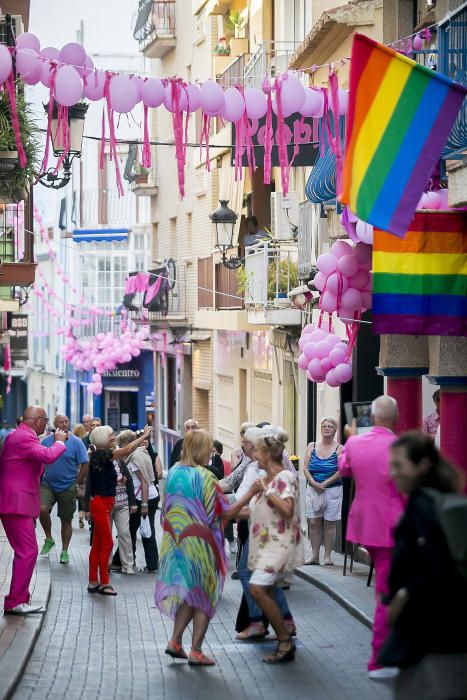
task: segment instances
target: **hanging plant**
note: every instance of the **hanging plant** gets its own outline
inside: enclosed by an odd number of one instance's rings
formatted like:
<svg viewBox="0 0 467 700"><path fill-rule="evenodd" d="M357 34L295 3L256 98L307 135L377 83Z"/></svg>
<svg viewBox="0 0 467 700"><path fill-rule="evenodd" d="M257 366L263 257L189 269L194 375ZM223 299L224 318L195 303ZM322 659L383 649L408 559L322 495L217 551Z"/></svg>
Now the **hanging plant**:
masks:
<svg viewBox="0 0 467 700"><path fill-rule="evenodd" d="M0 93L0 197L9 202L20 201L26 197L31 183L35 180L40 166L40 145L38 137L39 131L33 118L31 105L25 99L23 90L19 89L16 100L19 126L22 142L27 161L24 168L20 168L14 130L11 123L10 105L5 92Z"/></svg>

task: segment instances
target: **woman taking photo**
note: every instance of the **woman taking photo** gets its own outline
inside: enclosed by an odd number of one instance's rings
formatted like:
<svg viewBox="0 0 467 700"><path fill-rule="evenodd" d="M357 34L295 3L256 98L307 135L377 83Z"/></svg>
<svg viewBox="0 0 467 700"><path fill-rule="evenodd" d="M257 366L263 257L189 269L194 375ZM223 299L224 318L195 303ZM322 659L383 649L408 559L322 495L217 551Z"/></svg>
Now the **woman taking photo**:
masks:
<svg viewBox="0 0 467 700"><path fill-rule="evenodd" d="M274 653L262 659L266 663L275 664L293 660L295 655L295 644L287 628L282 612L275 599L275 587L287 582L295 567L303 563L303 547L297 510L298 482L295 475L283 466L284 447L289 435L284 432L276 432L261 436L256 443L255 454L259 467L265 471L267 475L260 479L262 490L249 503L250 521L250 530L248 567L252 572L250 580L250 590L251 594L276 632L278 644Z"/></svg>
<svg viewBox="0 0 467 700"><path fill-rule="evenodd" d="M141 437L122 448L115 448L115 435L113 429L109 426L100 426L91 431L90 440L92 448L86 485L85 504L88 518L92 518L93 524L93 536L91 549L89 557L89 580L88 589L90 593L98 592L104 595L117 595L109 581L108 567L113 545L110 515L115 503L118 476L116 467L121 468L118 460L122 460L146 440L150 432L148 427Z"/></svg>
<svg viewBox="0 0 467 700"><path fill-rule="evenodd" d="M210 620L214 615L222 590L227 569L221 518L235 517L249 501L257 490L256 484L233 506L229 506L212 473L202 465L207 464L213 445L212 437L204 430L189 431L185 436L181 461L170 469L166 484L163 512L163 527L164 533L161 546L159 572L155 590L155 602L160 611L175 621L172 636L165 652L173 658L188 659L189 665L212 666L216 662L202 653L202 645ZM193 626L192 647L188 657L182 646L183 633L191 621Z"/></svg>
<svg viewBox="0 0 467 700"><path fill-rule="evenodd" d="M335 438L337 431L337 422L332 418L324 418L321 422L321 441L309 443L305 456L303 470L307 482L306 499L306 512L312 549L312 559L306 563L310 565L319 565L319 559L322 536L322 524L324 520L324 543L325 551L324 566L333 566L331 555L336 539L336 523L341 519L342 499L343 493L342 480L338 471L338 458L343 448Z"/></svg>
<svg viewBox="0 0 467 700"><path fill-rule="evenodd" d="M395 686L395 697L399 700L420 697L420 689L424 700L449 700L467 697L467 605L465 580L450 552L449 531L441 526L438 515L438 499L444 509L454 498L456 510L450 510L450 530L458 537L465 525L465 497L456 498L453 494L462 492L463 475L441 456L430 437L413 431L402 436L393 443L391 455L391 474L399 490L408 497L407 507L395 531L392 567L389 580L388 617L392 630L380 654L379 661L386 666L401 667Z"/></svg>

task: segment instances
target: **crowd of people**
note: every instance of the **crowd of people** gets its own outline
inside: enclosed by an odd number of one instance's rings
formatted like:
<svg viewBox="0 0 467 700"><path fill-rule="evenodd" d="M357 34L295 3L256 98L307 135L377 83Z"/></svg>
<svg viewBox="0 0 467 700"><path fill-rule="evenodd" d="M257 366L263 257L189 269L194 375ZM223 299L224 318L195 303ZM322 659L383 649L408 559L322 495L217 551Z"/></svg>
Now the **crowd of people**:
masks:
<svg viewBox="0 0 467 700"><path fill-rule="evenodd" d="M28 407L18 428L5 436L0 463L0 517L15 555L11 585L3 607L6 614L25 614L41 611L30 603L29 585L37 556L34 521L39 517L46 538L40 554L47 555L56 544L52 536L51 511L56 502L61 526L60 564L68 565L73 516L78 502L80 527L91 521L88 593L117 596L109 573L135 574L136 534L141 533L147 572L155 574L155 605L174 622L166 654L199 667L216 664L202 649L210 620L215 615L228 569L228 553L236 554L236 572L243 594L236 622L237 639L245 643L258 638L277 642L262 661L273 665L295 659L297 627L286 596L295 568L305 562L299 511L299 476L286 451L288 435L279 425L242 423L240 445L232 451L230 465L222 460L223 446L191 419L185 421L183 438L174 446L164 486L161 514L163 535L159 553L156 537L156 516L161 498L162 465L150 441L150 430L116 432L88 415L71 432L67 416L55 415L53 431L46 431L49 419L41 407ZM353 495L345 536L347 541L366 549L374 565L376 606L368 671L372 680L396 676L396 698L409 698L430 673L430 683L443 688L440 698L466 697L465 665L467 661L465 580L466 562L455 526L465 522L465 500L461 472L443 459L435 444L435 416L425 425L425 432L396 435L398 404L388 395L374 400L371 409L372 430L357 435L356 426L346 426L344 444L340 444L338 424L332 417L321 420L320 439L308 445L303 463L306 491L304 501L312 554L307 564L319 566L322 541L324 545L324 566L335 566L332 557L343 500L343 479L351 478ZM192 623L191 647L188 653L183 646L183 634ZM117 531L118 547L114 549L112 526Z"/></svg>

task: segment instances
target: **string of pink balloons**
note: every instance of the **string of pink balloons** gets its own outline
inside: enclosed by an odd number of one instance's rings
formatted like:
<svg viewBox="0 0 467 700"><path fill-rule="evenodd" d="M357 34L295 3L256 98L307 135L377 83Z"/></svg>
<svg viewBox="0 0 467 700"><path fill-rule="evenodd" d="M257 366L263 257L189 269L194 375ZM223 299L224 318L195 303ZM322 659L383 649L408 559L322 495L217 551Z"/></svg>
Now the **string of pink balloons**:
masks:
<svg viewBox="0 0 467 700"><path fill-rule="evenodd" d="M309 380L318 383L326 382L330 387L338 387L352 378L351 349L349 345L341 340L338 335L330 331L329 332L312 324L307 324L303 330L299 342L301 353L298 360L298 367L306 371L306 375Z"/></svg>
<svg viewBox="0 0 467 700"><path fill-rule="evenodd" d="M107 71L94 69L94 64L82 45L76 42L67 43L60 49L49 46L41 48L39 37L28 31L18 36L16 44L16 69L24 83L34 85L40 82L50 89L53 69L56 68L55 81L55 99L62 106L69 107L77 103L84 97L92 101L103 100L106 86ZM262 89L250 88L243 91L234 86L224 90L215 80L210 79L200 84L184 82L179 105L179 109L185 112L194 112L201 108L208 117L221 117L227 121L234 122L241 120L245 112L250 119L260 119L265 116L267 109L267 95L271 88L269 83ZM119 113L128 113L141 101L145 107L156 108L162 105L170 112L175 112L169 80L162 78L144 78L138 75L124 75L112 73L109 84L109 98L112 109ZM283 116L287 117L297 112L304 117L322 118L331 107L326 88L306 87L293 72L282 75L281 102ZM0 84L7 79L12 69L11 53L5 46L0 45ZM338 116L346 115L348 106L348 92L339 87L338 94ZM275 113L277 109L276 101L273 97L272 108Z"/></svg>
<svg viewBox="0 0 467 700"><path fill-rule="evenodd" d="M134 357L138 357L145 346L145 342L149 336L149 327L142 327L142 329L133 334L129 328L118 336L111 332L97 334L95 338L84 340L75 338L70 332L61 350L65 360L71 364L77 371L88 371L95 369L91 382L87 387L88 392L97 395L102 394L102 383L101 376L103 372L114 369L120 364L128 364Z"/></svg>

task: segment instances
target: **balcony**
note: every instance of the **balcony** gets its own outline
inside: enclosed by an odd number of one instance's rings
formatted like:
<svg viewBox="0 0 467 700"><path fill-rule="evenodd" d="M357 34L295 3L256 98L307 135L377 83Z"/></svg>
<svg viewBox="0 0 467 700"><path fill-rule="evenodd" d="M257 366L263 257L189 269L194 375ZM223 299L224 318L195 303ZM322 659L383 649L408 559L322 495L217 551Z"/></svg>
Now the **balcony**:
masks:
<svg viewBox="0 0 467 700"><path fill-rule="evenodd" d="M266 41L261 43L256 51L251 57L245 66L244 73L244 84L246 88L261 88L263 80L265 75L274 76L279 73L286 72L295 50L296 45L295 42L278 41Z"/></svg>
<svg viewBox="0 0 467 700"><path fill-rule="evenodd" d="M220 83L225 89L233 87L237 85L243 84L243 80L245 61L247 54L243 54L237 57L234 56L214 55L213 62L214 72ZM222 65L218 59L225 59L225 63Z"/></svg>
<svg viewBox="0 0 467 700"><path fill-rule="evenodd" d="M293 308L287 294L298 285L298 249L297 244L265 241L252 246L246 247L245 266L243 276L239 285L245 289L245 306L248 312L248 323L258 325L267 325L288 326L301 324L301 312L297 309Z"/></svg>
<svg viewBox="0 0 467 700"><path fill-rule="evenodd" d="M11 286L26 287L34 283L36 264L34 260L33 235L24 229L23 225L18 225L18 219L19 213L18 208L22 204L0 205L0 287L1 291L0 298L4 299L11 298ZM28 211L25 210L25 227L30 230Z"/></svg>
<svg viewBox="0 0 467 700"><path fill-rule="evenodd" d="M162 58L175 47L176 43L175 29L176 19L176 0L140 0L138 11L138 15L133 36L139 43L139 47L146 58Z"/></svg>
<svg viewBox="0 0 467 700"><path fill-rule="evenodd" d="M187 314L186 299L186 270L184 266L178 267L173 259L167 261L163 266L149 270L151 275L150 284L156 282L159 276L163 278L162 285L153 299L147 304L146 293L129 294L124 296L123 303L130 313L130 317L136 322L149 323L158 327L174 327L186 325ZM129 273L130 277L135 276L137 271Z"/></svg>
<svg viewBox="0 0 467 700"><path fill-rule="evenodd" d="M135 174L133 179L130 184L130 189L136 196L147 197L155 196L158 194L159 188L155 169L151 168L148 172L143 172Z"/></svg>

